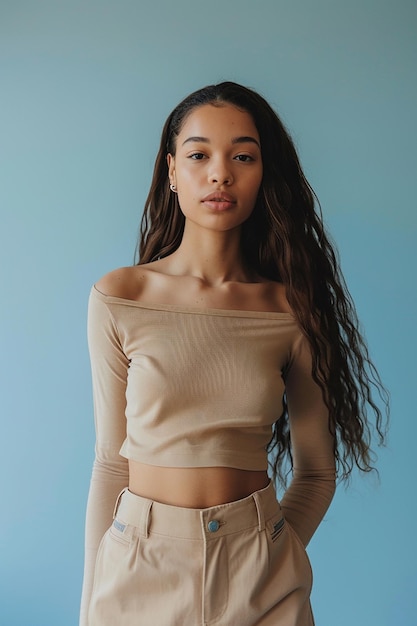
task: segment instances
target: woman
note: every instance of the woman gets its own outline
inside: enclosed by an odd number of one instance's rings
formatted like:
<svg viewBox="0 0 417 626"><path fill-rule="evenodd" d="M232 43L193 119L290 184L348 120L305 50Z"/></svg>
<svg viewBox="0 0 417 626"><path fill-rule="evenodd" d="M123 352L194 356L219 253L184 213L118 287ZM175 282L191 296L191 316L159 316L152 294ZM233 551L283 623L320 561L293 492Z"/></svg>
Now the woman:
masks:
<svg viewBox="0 0 417 626"><path fill-rule="evenodd" d="M230 82L199 89L178 105L165 124L142 224L138 264L106 274L92 289L89 312L89 345L91 353L97 444L87 512L85 572L81 624L92 626L193 626L211 624L230 626L308 626L314 623L310 607L311 571L305 548L332 501L336 474L346 479L354 466L370 471L370 426L365 406L373 413L380 443L384 437L382 416L371 395L371 385L384 393L357 328L355 312L321 222L314 209L314 195L303 174L292 141L270 105L255 92ZM284 481L286 459L292 463L293 477L279 504L267 471L269 452L274 476Z"/></svg>

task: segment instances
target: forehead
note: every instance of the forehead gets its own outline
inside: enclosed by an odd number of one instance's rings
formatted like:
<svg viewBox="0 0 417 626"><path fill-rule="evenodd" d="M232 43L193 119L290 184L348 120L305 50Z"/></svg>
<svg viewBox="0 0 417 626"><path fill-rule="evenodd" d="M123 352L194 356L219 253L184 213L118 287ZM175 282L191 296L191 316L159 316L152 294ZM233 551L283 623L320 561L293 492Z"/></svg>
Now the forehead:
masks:
<svg viewBox="0 0 417 626"><path fill-rule="evenodd" d="M249 113L234 106L233 104L223 104L216 105L208 104L199 106L192 110L185 120L177 138L184 140L188 136L203 136L209 138L224 137L222 138L250 135L259 141L259 135L252 117Z"/></svg>

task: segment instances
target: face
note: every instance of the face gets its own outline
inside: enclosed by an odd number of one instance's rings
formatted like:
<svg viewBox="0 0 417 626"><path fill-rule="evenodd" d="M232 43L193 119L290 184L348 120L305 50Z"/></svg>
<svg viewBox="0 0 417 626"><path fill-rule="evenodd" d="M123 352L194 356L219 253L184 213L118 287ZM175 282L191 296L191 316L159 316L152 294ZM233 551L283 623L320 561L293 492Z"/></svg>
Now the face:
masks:
<svg viewBox="0 0 417 626"><path fill-rule="evenodd" d="M228 104L217 106L208 104L195 108L186 119L177 138L175 156L168 155L169 176L170 182L176 186L180 207L186 218L203 227L226 231L238 227L250 216L255 204L263 173L259 134L250 114Z"/></svg>

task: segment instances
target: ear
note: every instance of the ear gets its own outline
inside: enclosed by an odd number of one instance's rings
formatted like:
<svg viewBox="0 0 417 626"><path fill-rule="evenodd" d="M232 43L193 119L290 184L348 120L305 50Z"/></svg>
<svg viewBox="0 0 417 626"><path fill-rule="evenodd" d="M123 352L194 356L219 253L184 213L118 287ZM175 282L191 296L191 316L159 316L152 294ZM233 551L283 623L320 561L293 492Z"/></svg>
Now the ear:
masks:
<svg viewBox="0 0 417 626"><path fill-rule="evenodd" d="M172 154L168 153L167 155L167 159L168 171L170 183L175 185L176 184L175 171L175 158Z"/></svg>

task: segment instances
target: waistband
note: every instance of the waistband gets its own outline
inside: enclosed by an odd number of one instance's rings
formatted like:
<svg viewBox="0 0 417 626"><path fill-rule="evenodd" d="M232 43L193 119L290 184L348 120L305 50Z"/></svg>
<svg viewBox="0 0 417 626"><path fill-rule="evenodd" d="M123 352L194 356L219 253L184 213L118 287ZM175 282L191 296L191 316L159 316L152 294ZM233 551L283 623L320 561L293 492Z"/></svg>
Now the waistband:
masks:
<svg viewBox="0 0 417 626"><path fill-rule="evenodd" d="M226 535L257 527L259 531L264 530L266 522L275 516L277 522L282 516L281 507L276 498L274 485L270 482L268 486L240 500L203 509L195 509L178 507L157 502L134 494L126 488L118 496L114 511L114 519L137 528L141 536L148 537L149 534L156 534L187 539L208 539Z"/></svg>

